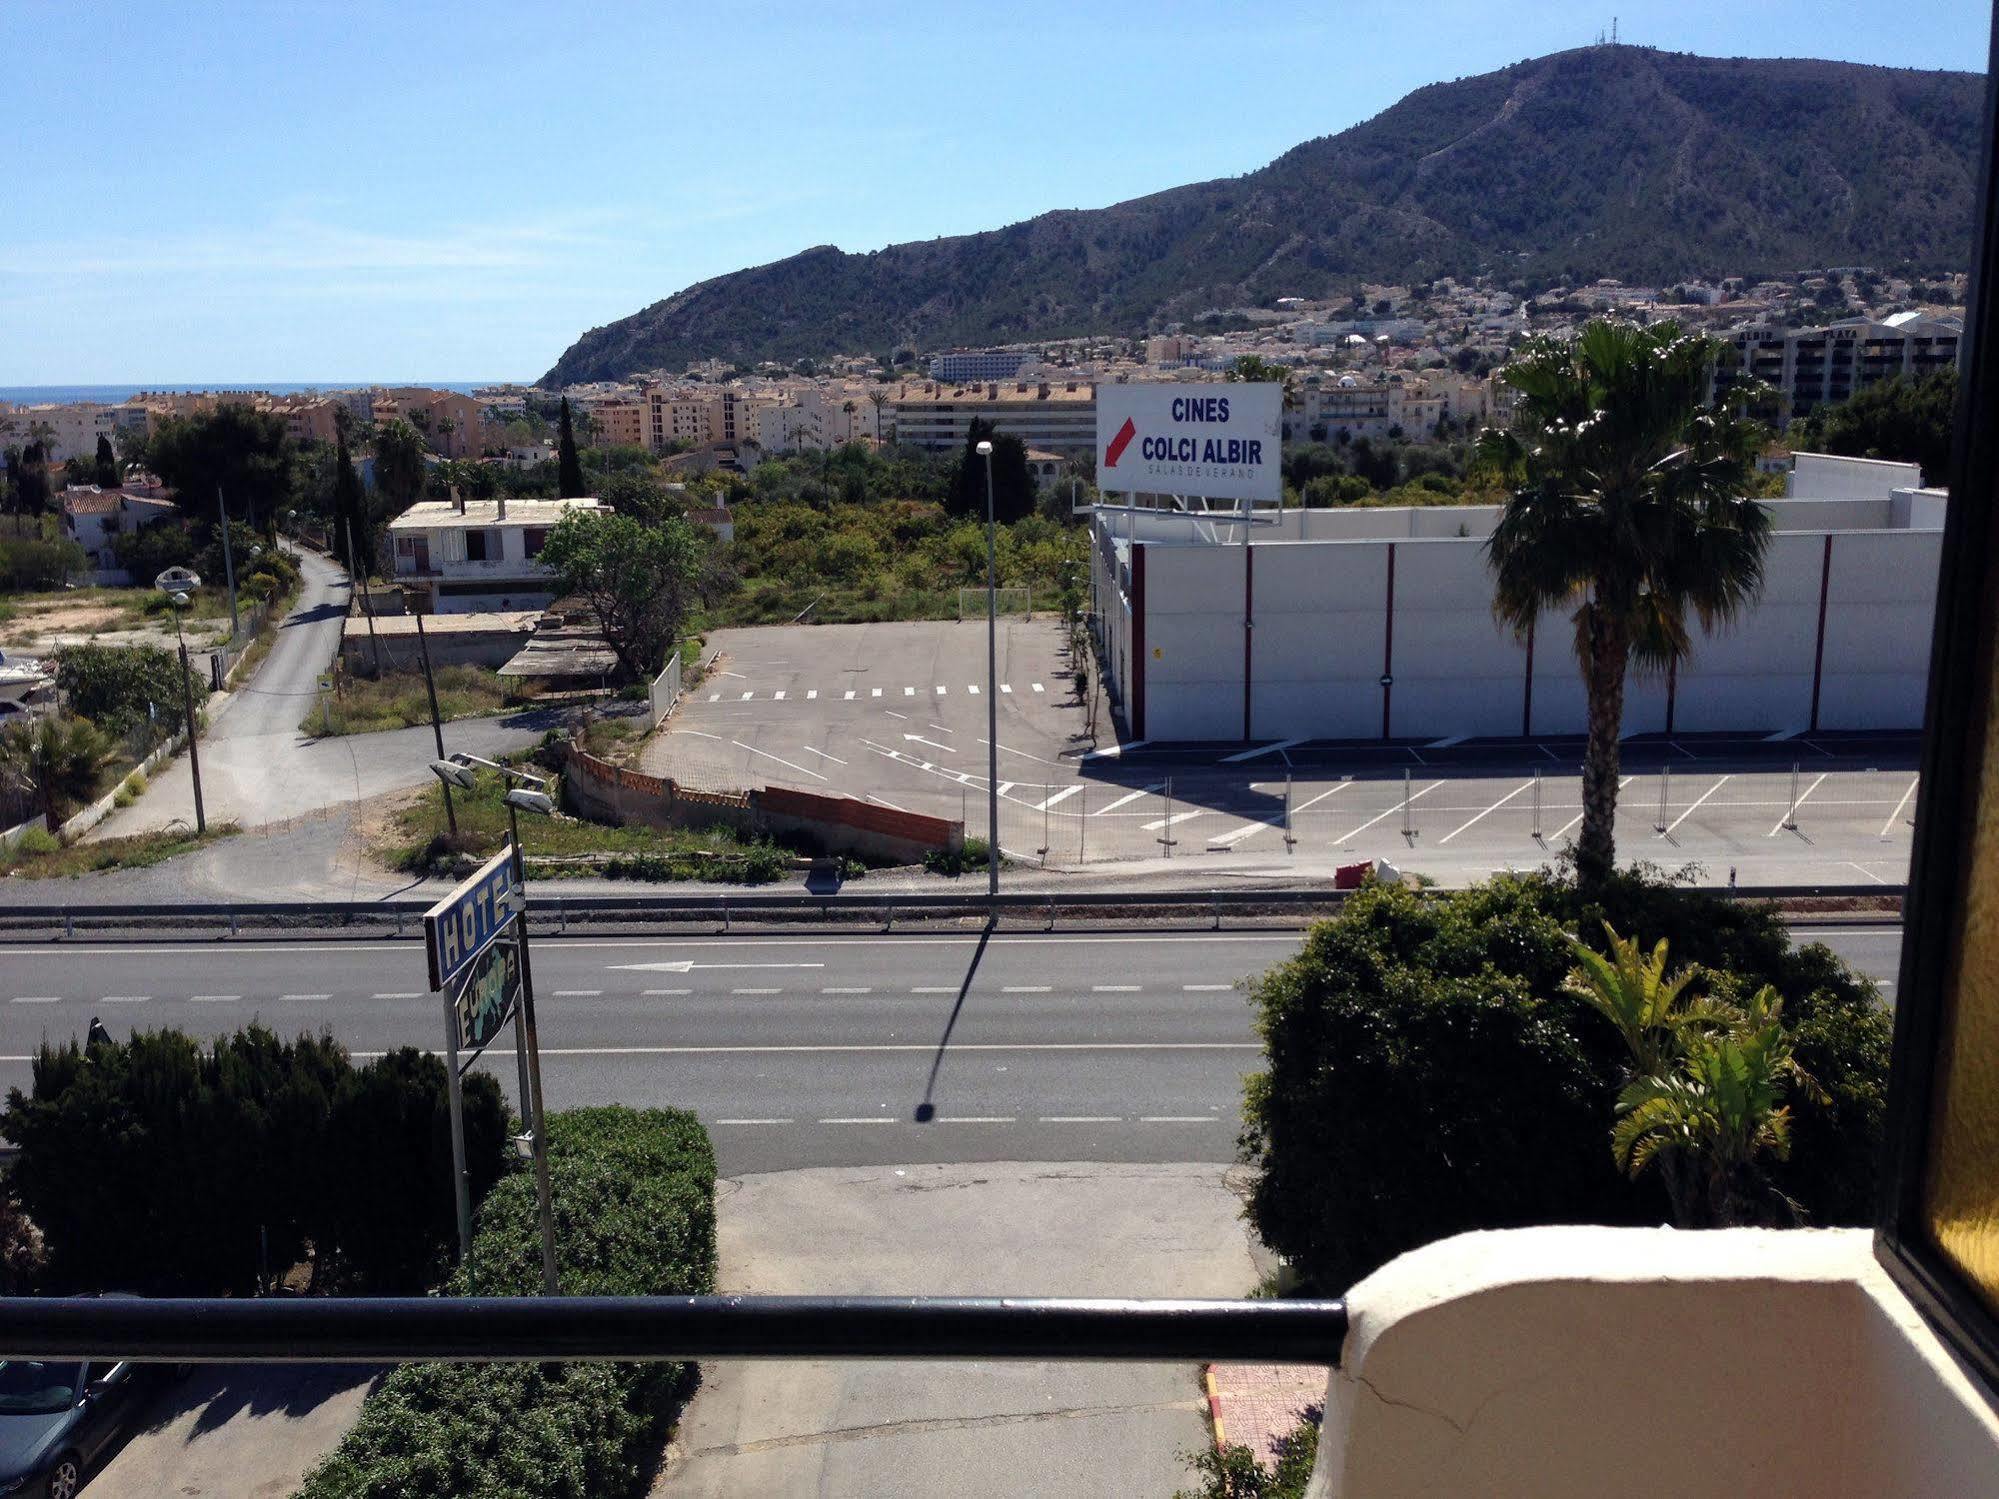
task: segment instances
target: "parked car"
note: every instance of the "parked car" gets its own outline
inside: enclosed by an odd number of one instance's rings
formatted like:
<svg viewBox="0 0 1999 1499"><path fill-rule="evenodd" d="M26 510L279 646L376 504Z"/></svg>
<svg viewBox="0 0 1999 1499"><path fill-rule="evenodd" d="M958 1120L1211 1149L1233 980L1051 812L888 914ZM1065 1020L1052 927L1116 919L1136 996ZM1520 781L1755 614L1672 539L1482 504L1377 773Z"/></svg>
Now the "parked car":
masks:
<svg viewBox="0 0 1999 1499"><path fill-rule="evenodd" d="M128 1362L95 1363L43 1360L0 1360L0 1495L56 1499L74 1499L92 1462L145 1411L164 1371Z"/></svg>

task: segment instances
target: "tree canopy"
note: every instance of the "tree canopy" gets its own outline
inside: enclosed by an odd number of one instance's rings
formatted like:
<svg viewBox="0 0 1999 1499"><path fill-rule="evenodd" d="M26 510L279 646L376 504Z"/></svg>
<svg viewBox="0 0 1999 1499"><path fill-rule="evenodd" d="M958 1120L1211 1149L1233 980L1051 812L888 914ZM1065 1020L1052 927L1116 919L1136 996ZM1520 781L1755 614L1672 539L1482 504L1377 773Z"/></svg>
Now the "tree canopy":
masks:
<svg viewBox="0 0 1999 1499"><path fill-rule="evenodd" d="M247 522L258 532L268 532L291 498L293 446L281 416L231 403L191 416L166 418L147 444L147 462L172 490L182 511L204 529L217 521L217 492L223 495L230 518Z"/></svg>
<svg viewBox="0 0 1999 1499"><path fill-rule="evenodd" d="M1034 512L1035 484L1028 469L1024 442L1015 435L998 433L992 423L976 417L971 421L958 468L944 501L948 514L984 518L987 498L987 460L975 451L982 440L992 442L991 468L994 517L999 524L1010 524Z"/></svg>
<svg viewBox="0 0 1999 1499"><path fill-rule="evenodd" d="M566 395L561 401L559 418L557 494L563 498L581 497L586 493L582 468L579 460L570 405Z"/></svg>
<svg viewBox="0 0 1999 1499"><path fill-rule="evenodd" d="M688 522L675 515L646 523L632 516L581 511L568 514L550 532L539 559L555 571L563 591L585 599L624 670L636 680L656 675L678 643L701 576L705 541Z"/></svg>
<svg viewBox="0 0 1999 1499"><path fill-rule="evenodd" d="M1868 458L1919 462L1926 485L1947 484L1959 384L1956 369L1948 368L1917 378L1898 375L1869 386L1842 403L1819 406L1790 430L1793 449Z"/></svg>

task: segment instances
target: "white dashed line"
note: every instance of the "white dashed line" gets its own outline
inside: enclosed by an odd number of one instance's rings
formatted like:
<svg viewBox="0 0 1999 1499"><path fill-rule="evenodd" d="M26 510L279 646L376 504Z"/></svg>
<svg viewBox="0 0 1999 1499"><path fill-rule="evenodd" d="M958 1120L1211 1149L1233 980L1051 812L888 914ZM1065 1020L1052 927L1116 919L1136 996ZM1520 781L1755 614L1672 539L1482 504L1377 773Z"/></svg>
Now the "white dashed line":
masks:
<svg viewBox="0 0 1999 1499"><path fill-rule="evenodd" d="M60 1002L61 996L18 996L11 999L10 1003L19 1004L51 1004Z"/></svg>
<svg viewBox="0 0 1999 1499"><path fill-rule="evenodd" d="M871 1116L869 1117L837 1117L820 1119L816 1122L823 1125L891 1125L901 1122L898 1118L882 1116Z"/></svg>
<svg viewBox="0 0 1999 1499"><path fill-rule="evenodd" d="M320 1002L328 1000L331 996L325 993L288 993L279 995L280 1002L293 1002L297 1003Z"/></svg>
<svg viewBox="0 0 1999 1499"><path fill-rule="evenodd" d="M872 986L830 986L821 988L819 992L823 994L844 995L866 995L872 992Z"/></svg>
<svg viewBox="0 0 1999 1499"><path fill-rule="evenodd" d="M1080 1124L1121 1122L1121 1116L1040 1116L1038 1122L1062 1124Z"/></svg>
<svg viewBox="0 0 1999 1499"><path fill-rule="evenodd" d="M709 694L707 701L711 703L719 702L721 694L718 692Z"/></svg>
<svg viewBox="0 0 1999 1499"><path fill-rule="evenodd" d="M1142 986L1134 984L1127 985L1117 984L1098 984L1092 986L1092 992L1140 992Z"/></svg>
<svg viewBox="0 0 1999 1499"><path fill-rule="evenodd" d="M967 691L969 695L980 695L981 691L980 687L976 684L967 684Z"/></svg>
<svg viewBox="0 0 1999 1499"><path fill-rule="evenodd" d="M883 689L877 687L871 689L871 698L880 698L883 694Z"/></svg>
<svg viewBox="0 0 1999 1499"><path fill-rule="evenodd" d="M806 698L808 701L815 700L818 694L816 689L811 689L806 692Z"/></svg>
<svg viewBox="0 0 1999 1499"><path fill-rule="evenodd" d="M403 1000L419 999L423 996L417 991L397 991L393 992L375 992L371 997L376 999Z"/></svg>
<svg viewBox="0 0 1999 1499"><path fill-rule="evenodd" d="M787 693L783 690L777 690L774 694L774 701L783 701Z"/></svg>
<svg viewBox="0 0 1999 1499"><path fill-rule="evenodd" d="M601 995L604 991L600 989L568 989L552 991L552 996L557 998L572 997L595 997Z"/></svg>
<svg viewBox="0 0 1999 1499"><path fill-rule="evenodd" d="M852 701L856 696L856 691L850 689L843 692L843 700Z"/></svg>
<svg viewBox="0 0 1999 1499"><path fill-rule="evenodd" d="M771 995L783 992L780 987L738 987L731 990L732 995Z"/></svg>
<svg viewBox="0 0 1999 1499"><path fill-rule="evenodd" d="M151 995L108 995L100 997L102 1003L142 1003L149 1002Z"/></svg>
<svg viewBox="0 0 1999 1499"><path fill-rule="evenodd" d="M1912 780L1910 786L1897 803L1893 811L1881 830L1880 837L1884 839L1889 836L1890 832L1901 815L1904 808L1917 789L1918 780Z"/></svg>
<svg viewBox="0 0 1999 1499"><path fill-rule="evenodd" d="M1140 1116L1140 1123L1159 1123L1204 1124L1220 1122L1218 1116Z"/></svg>
<svg viewBox="0 0 1999 1499"><path fill-rule="evenodd" d="M1000 684L999 691L1003 694L1012 694L1013 690L1010 684Z"/></svg>
<svg viewBox="0 0 1999 1499"><path fill-rule="evenodd" d="M652 997L667 996L683 996L693 993L690 988L650 988L641 991L642 996Z"/></svg>
<svg viewBox="0 0 1999 1499"><path fill-rule="evenodd" d="M947 691L947 687L943 684L936 684L935 689L936 695L941 696L946 695Z"/></svg>
<svg viewBox="0 0 1999 1499"><path fill-rule="evenodd" d="M1233 990L1234 985L1230 984L1182 984L1183 992L1228 992Z"/></svg>
<svg viewBox="0 0 1999 1499"><path fill-rule="evenodd" d="M913 994L956 994L958 990L957 986L927 986L913 987L909 992Z"/></svg>
<svg viewBox="0 0 1999 1499"><path fill-rule="evenodd" d="M1012 1124L1018 1122L1016 1116L953 1116L936 1118L935 1122L942 1124Z"/></svg>
<svg viewBox="0 0 1999 1499"><path fill-rule="evenodd" d="M1830 772L1820 774L1797 799L1796 803L1789 806L1786 812L1766 836L1773 837L1784 830L1785 821L1794 821L1796 812L1828 776Z"/></svg>
<svg viewBox="0 0 1999 1499"><path fill-rule="evenodd" d="M194 995L190 997L189 1003L226 1003L240 1001L241 995Z"/></svg>
<svg viewBox="0 0 1999 1499"><path fill-rule="evenodd" d="M1043 684L1039 682L1035 682L1031 684L1031 691L1038 694L1046 692Z"/></svg>
<svg viewBox="0 0 1999 1499"><path fill-rule="evenodd" d="M1013 985L1011 986L1003 986L1001 992L1010 994L1021 993L1050 993L1053 987L1049 985Z"/></svg>
<svg viewBox="0 0 1999 1499"><path fill-rule="evenodd" d="M745 691L741 693L739 701L746 701L751 700L754 696L754 691Z"/></svg>
<svg viewBox="0 0 1999 1499"><path fill-rule="evenodd" d="M789 1125L795 1122L789 1118L721 1118L712 1121L715 1125L728 1126L756 1126Z"/></svg>
<svg viewBox="0 0 1999 1499"><path fill-rule="evenodd" d="M915 696L916 690L913 686L907 686L903 689L905 697L911 697Z"/></svg>

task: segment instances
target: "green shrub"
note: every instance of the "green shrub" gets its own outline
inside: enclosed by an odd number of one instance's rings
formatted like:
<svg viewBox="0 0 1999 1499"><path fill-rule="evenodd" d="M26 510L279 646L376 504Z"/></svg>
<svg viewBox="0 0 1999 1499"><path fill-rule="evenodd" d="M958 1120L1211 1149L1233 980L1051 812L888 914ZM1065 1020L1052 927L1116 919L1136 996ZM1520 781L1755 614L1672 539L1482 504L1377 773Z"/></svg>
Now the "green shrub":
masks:
<svg viewBox="0 0 1999 1499"><path fill-rule="evenodd" d="M925 869L933 873L954 878L972 869L984 869L990 858L990 848L985 839L965 837L959 849L939 849L928 852L923 861Z"/></svg>
<svg viewBox="0 0 1999 1499"><path fill-rule="evenodd" d="M186 716L183 675L197 705L205 701L211 688L205 674L190 669L183 674L176 652L160 647L111 647L83 644L63 648L56 656L56 682L74 714L91 719L108 732L121 736L143 727L154 743L171 736Z"/></svg>
<svg viewBox="0 0 1999 1499"><path fill-rule="evenodd" d="M690 1380L685 1364L413 1365L398 1368L367 1398L355 1427L303 1483L299 1499L380 1499L413 1494L561 1496L572 1499L608 1499L638 1493ZM694 1116L681 1111L595 1108L554 1115L549 1120L550 1164L562 1289L569 1294L679 1295L712 1293L715 1279L714 1158L708 1136ZM520 1171L497 1184L480 1210L474 1255L481 1294L538 1294L541 1287L540 1242L532 1174ZM465 1293L471 1280L462 1268L448 1289Z"/></svg>
<svg viewBox="0 0 1999 1499"><path fill-rule="evenodd" d="M0 540L0 588L15 592L59 587L74 573L84 569L88 562L80 546L68 540L19 536Z"/></svg>
<svg viewBox="0 0 1999 1499"><path fill-rule="evenodd" d="M1273 1465L1264 1467L1250 1448L1230 1442L1218 1450L1212 1446L1186 1456L1201 1481L1199 1489L1180 1491L1174 1499L1304 1499L1314 1467L1323 1409L1312 1405L1304 1411L1298 1427L1276 1439Z"/></svg>
<svg viewBox="0 0 1999 1499"><path fill-rule="evenodd" d="M1702 964L1710 993L1776 985L1800 1063L1826 1090L1824 1102L1793 1095L1792 1158L1771 1171L1773 1182L1817 1225L1868 1221L1882 1121L1889 1025L1874 991L1821 946L1794 949L1771 911L1624 875L1589 902L1570 883L1535 874L1433 897L1390 886L1364 888L1335 919L1313 928L1299 956L1270 970L1253 987L1268 1069L1247 1080L1241 1156L1259 1169L1248 1210L1261 1235L1319 1289L1336 1293L1402 1251L1461 1231L1559 1222L1658 1223L1668 1214L1656 1183L1628 1181L1615 1170L1607 1144L1626 1050L1610 1024L1560 987L1572 963L1566 933L1601 944L1604 919L1649 944L1666 937L1676 963Z"/></svg>
<svg viewBox="0 0 1999 1499"><path fill-rule="evenodd" d="M62 846L59 839L40 825L27 829L12 847L15 857L31 857L48 855L57 852Z"/></svg>
<svg viewBox="0 0 1999 1499"><path fill-rule="evenodd" d="M315 1275L333 1263L345 1284L362 1291L422 1289L408 1265L441 1266L454 1233L447 1146L440 1139L444 1064L408 1048L358 1071L331 1037L302 1036L293 1044L256 1025L206 1047L176 1030L137 1033L127 1043L43 1046L33 1062L33 1093L10 1092L0 1133L21 1148L13 1179L28 1210L48 1238L51 1288L76 1291L114 1289L173 1295L244 1293L258 1288L260 1262L276 1273L314 1252ZM503 1103L491 1077L475 1073L466 1079L468 1166L479 1189L497 1178L506 1146Z"/></svg>

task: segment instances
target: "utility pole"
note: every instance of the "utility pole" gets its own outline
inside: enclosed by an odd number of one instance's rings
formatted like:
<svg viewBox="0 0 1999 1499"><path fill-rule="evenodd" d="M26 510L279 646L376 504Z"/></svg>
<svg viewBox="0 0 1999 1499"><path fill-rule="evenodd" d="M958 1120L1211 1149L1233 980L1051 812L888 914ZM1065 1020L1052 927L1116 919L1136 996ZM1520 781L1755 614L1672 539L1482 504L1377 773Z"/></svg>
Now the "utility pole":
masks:
<svg viewBox="0 0 1999 1499"><path fill-rule="evenodd" d="M508 806L514 875L521 894L521 907L514 917L521 967L522 990L521 1005L522 1032L525 1042L533 1118L532 1151L541 1229L544 1295L560 1295L554 1235L551 1180L547 1152L546 1127L526 917L526 880L515 806L510 799Z"/></svg>
<svg viewBox="0 0 1999 1499"><path fill-rule="evenodd" d="M382 659L372 611L371 592L367 586L365 575L359 572L357 556L355 552L350 518L345 524L350 580L350 597L357 580L361 588L364 611L368 626L374 668L378 679L382 673Z"/></svg>
<svg viewBox="0 0 1999 1499"><path fill-rule="evenodd" d="M229 597L231 616L231 641L232 647L240 634L237 591L233 571L233 559L229 531L229 523L222 488L218 485L217 492L218 514L220 522L223 556L225 564L225 576Z"/></svg>
<svg viewBox="0 0 1999 1499"><path fill-rule="evenodd" d="M441 730L441 719L430 658L428 653L423 614L420 610L415 616L421 661L424 673L438 760L446 759ZM441 782L449 832L455 838L458 833L450 783Z"/></svg>
<svg viewBox="0 0 1999 1499"><path fill-rule="evenodd" d="M198 755L198 739L194 706L189 678L191 674L188 653L180 623L180 605L175 603L175 613L186 722L186 728L198 835L205 835L205 815Z"/></svg>
<svg viewBox="0 0 1999 1499"><path fill-rule="evenodd" d="M991 442L979 443L979 450L985 458L987 485L988 616L988 681L987 685L989 772L988 777L989 843L988 866L989 920L996 921L1000 848L998 821L997 731L996 604L996 544L994 487Z"/></svg>

